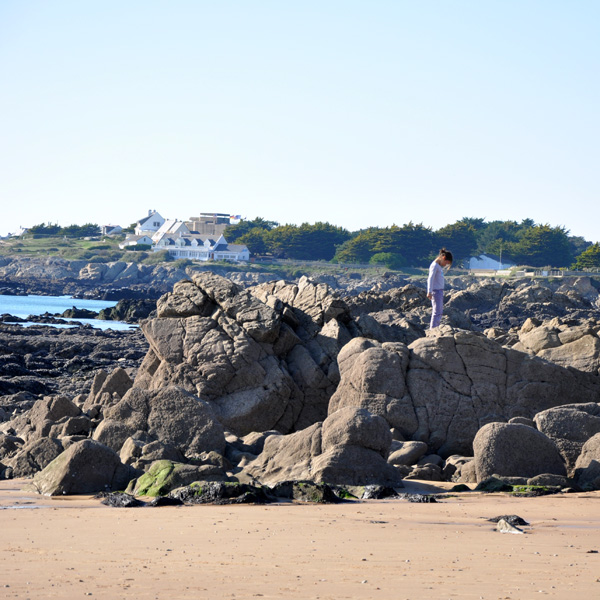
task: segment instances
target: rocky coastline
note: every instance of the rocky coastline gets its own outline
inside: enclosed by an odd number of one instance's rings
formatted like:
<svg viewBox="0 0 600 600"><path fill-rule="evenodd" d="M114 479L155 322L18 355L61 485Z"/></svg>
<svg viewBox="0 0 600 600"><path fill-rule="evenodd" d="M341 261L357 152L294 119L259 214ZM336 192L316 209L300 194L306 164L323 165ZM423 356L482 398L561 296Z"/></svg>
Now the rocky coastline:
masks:
<svg viewBox="0 0 600 600"><path fill-rule="evenodd" d="M123 267L58 264L65 277L56 277L64 292L77 266L88 277L86 294L120 288L123 298L144 289L168 290L156 299L156 313L145 312L138 330L128 332L100 331L81 327L70 331L0 322L0 477L28 477L45 494L80 493L127 489L131 494L199 498L200 482L238 486L239 497L249 493L248 485L283 490L296 499L299 488L288 482L310 482L314 491L325 485L352 493L371 485L398 490L406 479L528 487L539 490L600 489L600 281L588 277L548 280L481 280L471 277L449 277L442 328L428 332L429 308L422 281L387 276L369 280L327 275L290 281L263 281L238 273L228 278L214 272L164 271L164 279L140 279L142 271ZM0 266L0 286L20 285L33 274L22 266L11 280L12 261ZM84 465L95 465L93 478Z"/></svg>

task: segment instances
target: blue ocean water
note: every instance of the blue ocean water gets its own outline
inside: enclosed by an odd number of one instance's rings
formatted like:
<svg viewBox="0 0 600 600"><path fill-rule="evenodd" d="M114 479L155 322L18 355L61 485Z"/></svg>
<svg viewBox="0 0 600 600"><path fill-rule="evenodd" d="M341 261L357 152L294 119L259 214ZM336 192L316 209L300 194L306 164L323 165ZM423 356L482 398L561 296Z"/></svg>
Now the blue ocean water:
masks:
<svg viewBox="0 0 600 600"><path fill-rule="evenodd" d="M41 315L47 312L51 314L59 314L72 307L90 310L97 312L104 308L109 308L116 305L117 301L105 301L73 298L69 296L41 296L37 295L21 296L0 295L0 314L8 314L22 318L26 318L30 315ZM132 325L116 321L108 321L93 319L72 319L80 322L87 323L96 328L119 330L132 328Z"/></svg>

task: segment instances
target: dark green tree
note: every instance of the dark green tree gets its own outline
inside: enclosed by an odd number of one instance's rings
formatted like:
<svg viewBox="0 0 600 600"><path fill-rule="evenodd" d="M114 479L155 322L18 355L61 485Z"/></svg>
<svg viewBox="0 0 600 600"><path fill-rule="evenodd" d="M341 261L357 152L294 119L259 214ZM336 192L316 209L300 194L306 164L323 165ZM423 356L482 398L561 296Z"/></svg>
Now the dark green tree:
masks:
<svg viewBox="0 0 600 600"><path fill-rule="evenodd" d="M372 249L374 241L372 236L373 228L360 232L356 235L339 246L335 254L334 261L338 263L342 263L357 264L355 263L367 264L374 253Z"/></svg>
<svg viewBox="0 0 600 600"><path fill-rule="evenodd" d="M228 225L225 230L224 236L228 242L234 242L251 230L257 228L269 231L278 225L278 223L274 221L269 221L257 216L254 220L242 220L238 223L233 225Z"/></svg>
<svg viewBox="0 0 600 600"><path fill-rule="evenodd" d="M600 268L600 243L596 243L591 245L578 256L575 263L575 269L580 270L595 268Z"/></svg>
<svg viewBox="0 0 600 600"><path fill-rule="evenodd" d="M572 264L574 258L572 254L567 233L564 227L555 227L545 224L527 228L522 234L519 241L513 248L514 257L518 262L536 267L550 266L555 267L566 267Z"/></svg>
<svg viewBox="0 0 600 600"><path fill-rule="evenodd" d="M251 254L265 254L267 251L267 245L265 237L269 232L265 229L254 227L246 233L235 240L235 243L246 245Z"/></svg>
<svg viewBox="0 0 600 600"><path fill-rule="evenodd" d="M47 224L42 223L33 226L29 228L29 232L35 235L40 236L54 236L59 234L61 227L56 224L47 223Z"/></svg>
<svg viewBox="0 0 600 600"><path fill-rule="evenodd" d="M406 262L403 257L398 254L393 253L389 252L380 252L382 253L377 253L372 256L369 262L374 265L381 265L393 270L397 270L402 268L402 267L406 266Z"/></svg>
<svg viewBox="0 0 600 600"><path fill-rule="evenodd" d="M303 260L330 260L334 257L337 247L349 239L350 233L343 228L334 226L328 223L318 222L314 224L304 223L300 226L288 225L276 227L265 234L265 240L268 250L276 257Z"/></svg>
<svg viewBox="0 0 600 600"><path fill-rule="evenodd" d="M435 232L437 244L440 248L444 247L452 252L454 257L454 261L457 266L470 257L476 252L477 246L477 232L473 225L468 224L463 220L443 227Z"/></svg>
<svg viewBox="0 0 600 600"><path fill-rule="evenodd" d="M128 227L123 228L123 233L133 233L137 224L137 222L133 222L135 223L131 223Z"/></svg>
<svg viewBox="0 0 600 600"><path fill-rule="evenodd" d="M586 240L581 236L569 236L569 242L573 255L577 257L579 255L584 251L590 247L592 243Z"/></svg>
<svg viewBox="0 0 600 600"><path fill-rule="evenodd" d="M522 229L516 221L491 221L485 228L477 232L477 254L485 253L499 255L502 250L505 254L509 255L513 244L518 242Z"/></svg>
<svg viewBox="0 0 600 600"><path fill-rule="evenodd" d="M387 228L372 228L362 231L338 248L335 258L336 262L345 263L368 263L375 254L392 254L401 256L405 266L426 266L432 259L436 252L434 235L431 229L421 225L410 222L400 227L394 225Z"/></svg>
<svg viewBox="0 0 600 600"><path fill-rule="evenodd" d="M62 227L59 232L59 235L65 236L71 238L78 238L89 237L99 235L100 229L98 224L87 223L81 226L73 224L65 227Z"/></svg>
<svg viewBox="0 0 600 600"><path fill-rule="evenodd" d="M464 217L456 222L470 226L477 232L484 230L487 226L486 221L485 223L485 218L476 218Z"/></svg>
<svg viewBox="0 0 600 600"><path fill-rule="evenodd" d="M400 255L404 260L406 265L412 267L427 266L437 253L435 245L435 237L431 228L410 222L400 227L394 227L390 228L392 242L391 246L387 248L380 246L375 246L375 251L388 251Z"/></svg>
<svg viewBox="0 0 600 600"><path fill-rule="evenodd" d="M91 237L100 234L100 229L97 224L89 223L80 226L80 225L73 224L65 227L62 227L48 223L36 225L30 228L30 232L39 236L65 236L71 238Z"/></svg>

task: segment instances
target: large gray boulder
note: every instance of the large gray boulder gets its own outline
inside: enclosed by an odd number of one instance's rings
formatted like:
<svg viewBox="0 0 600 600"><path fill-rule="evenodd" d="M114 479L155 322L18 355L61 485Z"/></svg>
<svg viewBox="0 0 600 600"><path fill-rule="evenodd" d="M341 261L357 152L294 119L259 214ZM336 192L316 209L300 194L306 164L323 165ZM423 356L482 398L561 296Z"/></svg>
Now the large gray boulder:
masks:
<svg viewBox="0 0 600 600"><path fill-rule="evenodd" d="M522 330L519 334L519 341L525 349L533 354L538 354L542 351L554 348L561 345L561 342L557 330L546 325L543 325L527 331Z"/></svg>
<svg viewBox="0 0 600 600"><path fill-rule="evenodd" d="M322 451L321 441L322 423L320 422L298 432L286 435L271 435L265 441L263 450L259 456L245 467L243 473L247 475L252 479L267 485L273 485L281 481L312 479L312 462L316 456L320 455Z"/></svg>
<svg viewBox="0 0 600 600"><path fill-rule="evenodd" d="M599 289L592 284L591 278L587 276L582 276L584 277L566 278L557 291L566 295L576 301L585 301L591 303L592 305L599 306L600 296Z"/></svg>
<svg viewBox="0 0 600 600"><path fill-rule="evenodd" d="M581 337L555 347L538 352L536 355L561 366L571 366L580 370L586 371L597 374L600 372L600 338L596 335L588 334Z"/></svg>
<svg viewBox="0 0 600 600"><path fill-rule="evenodd" d="M137 496L163 496L175 489L186 486L199 481L227 481L227 475L220 469L213 465L201 465L183 464L164 459L152 463L147 471L136 480L131 482L128 491Z"/></svg>
<svg viewBox="0 0 600 600"><path fill-rule="evenodd" d="M63 396L48 396L36 402L30 411L28 417L31 423L35 424L46 420L57 421L65 417L71 417L81 414L81 410L70 400Z"/></svg>
<svg viewBox="0 0 600 600"><path fill-rule="evenodd" d="M343 408L331 415L322 423L318 423L302 431L288 435L272 435L265 440L263 452L243 469L246 475L268 485L290 480L307 480L344 485L360 485L375 484L401 486L401 473L386 462L391 442L391 435L384 419L359 408Z"/></svg>
<svg viewBox="0 0 600 600"><path fill-rule="evenodd" d="M401 487L402 474L386 462L392 439L388 424L384 419L361 408L343 408L330 415L322 424L322 453L313 460L311 480L344 485L362 485L377 484Z"/></svg>
<svg viewBox="0 0 600 600"><path fill-rule="evenodd" d="M415 464L426 454L428 447L426 443L418 441L407 441L398 443L399 447L391 452L388 458L389 463L396 466L401 465L409 466Z"/></svg>
<svg viewBox="0 0 600 600"><path fill-rule="evenodd" d="M600 490L600 432L591 437L583 446L581 453L576 462L574 473L577 483L583 490Z"/></svg>
<svg viewBox="0 0 600 600"><path fill-rule="evenodd" d="M94 379L91 390L83 406L83 411L88 411L94 406L98 405L103 406L109 406L120 400L133 385L133 382L128 373L123 369L118 367L109 374L103 371L99 372Z"/></svg>
<svg viewBox="0 0 600 600"><path fill-rule="evenodd" d="M542 433L528 426L519 424L489 423L479 430L473 442L475 468L478 482L494 475L531 478L544 473L559 475L566 475L565 465L557 448L553 441Z"/></svg>
<svg viewBox="0 0 600 600"><path fill-rule="evenodd" d="M584 445L591 437L600 432L600 404L594 403L574 404L552 408L537 414L534 418L537 429L553 440L561 453L566 464L568 473L572 472Z"/></svg>
<svg viewBox="0 0 600 600"><path fill-rule="evenodd" d="M44 468L53 460L61 454L64 450L62 442L55 438L47 437L34 440L22 447L17 454L5 463L13 468L13 477L17 478L26 477L31 477Z"/></svg>
<svg viewBox="0 0 600 600"><path fill-rule="evenodd" d="M112 449L115 452L120 453L124 443L127 439L136 434L139 430L126 420L121 421L113 418L104 418L96 428L92 436L93 439Z"/></svg>
<svg viewBox="0 0 600 600"><path fill-rule="evenodd" d="M131 468L122 464L117 454L112 450L96 441L87 439L71 445L41 471L34 476L32 484L39 493L52 496L57 495L90 494L105 491L125 489L130 480L136 476L136 472Z"/></svg>
<svg viewBox="0 0 600 600"><path fill-rule="evenodd" d="M0 433L0 460L5 460L10 458L17 454L22 448L24 444L24 440L14 435Z"/></svg>
<svg viewBox="0 0 600 600"><path fill-rule="evenodd" d="M21 415L13 421L17 434L28 442L49 436L54 428L54 438L58 435L57 431L62 432L65 423L70 419L81 415L81 410L69 399L64 396L59 395L55 396L46 396L42 399L35 402L33 406L28 412ZM59 427L55 426L59 423Z"/></svg>
<svg viewBox="0 0 600 600"><path fill-rule="evenodd" d="M139 432L145 432L150 439L171 444L185 455L191 455L214 451L222 454L225 449L225 438L223 428L210 404L177 386L170 386L154 391L148 391L133 387L121 401L106 410L105 418L94 434L94 439L111 446L114 451L120 451L125 440Z"/></svg>

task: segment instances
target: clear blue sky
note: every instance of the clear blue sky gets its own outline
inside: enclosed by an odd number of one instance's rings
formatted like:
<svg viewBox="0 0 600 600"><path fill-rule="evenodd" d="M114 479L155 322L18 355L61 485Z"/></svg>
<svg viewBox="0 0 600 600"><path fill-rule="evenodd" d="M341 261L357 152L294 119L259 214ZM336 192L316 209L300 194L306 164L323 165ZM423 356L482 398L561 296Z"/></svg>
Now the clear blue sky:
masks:
<svg viewBox="0 0 600 600"><path fill-rule="evenodd" d="M258 216L284 223L327 221L351 229L417 222L435 229L464 217L523 220L559 225L591 241L600 241L600 2L594 1L514 0L234 1L0 0L0 234L39 222L129 224L156 208L166 218L184 219L202 212L225 212L251 218Z"/></svg>

